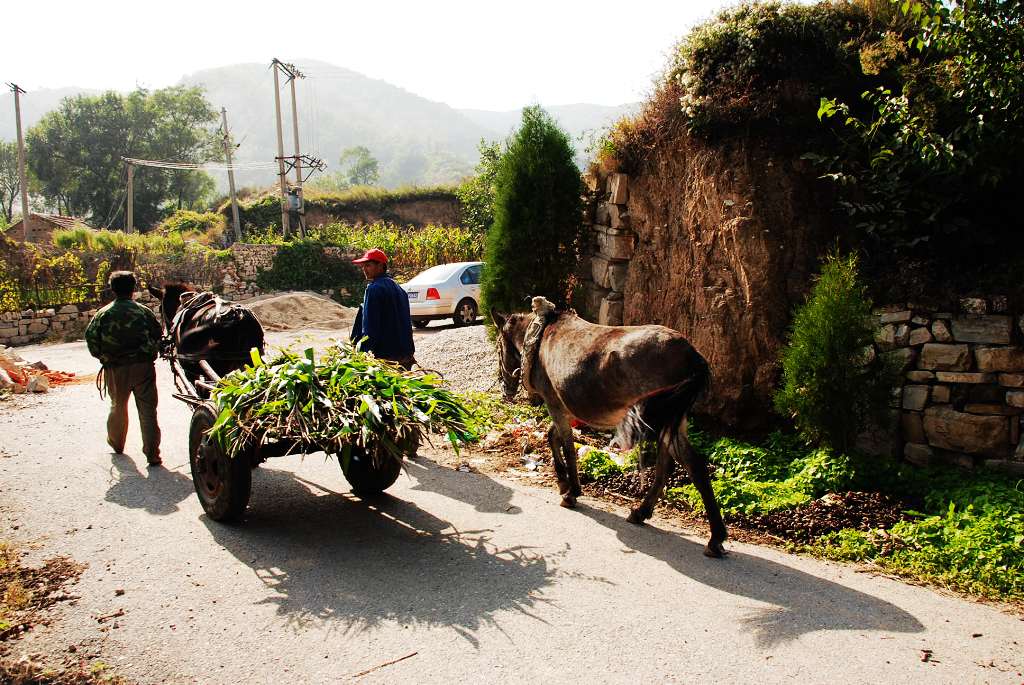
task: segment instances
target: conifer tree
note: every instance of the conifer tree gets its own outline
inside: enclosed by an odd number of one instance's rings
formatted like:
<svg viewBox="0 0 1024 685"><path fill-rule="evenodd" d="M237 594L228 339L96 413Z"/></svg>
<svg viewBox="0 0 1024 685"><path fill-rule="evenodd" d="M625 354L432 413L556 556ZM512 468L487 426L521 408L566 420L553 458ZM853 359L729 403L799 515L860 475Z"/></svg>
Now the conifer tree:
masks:
<svg viewBox="0 0 1024 685"><path fill-rule="evenodd" d="M577 264L582 225L582 184L569 138L540 106L531 106L523 109L521 126L509 141L495 180L494 220L486 239L482 292L483 306L508 312L527 308L527 298L541 294L559 305L565 305L571 276Z"/></svg>

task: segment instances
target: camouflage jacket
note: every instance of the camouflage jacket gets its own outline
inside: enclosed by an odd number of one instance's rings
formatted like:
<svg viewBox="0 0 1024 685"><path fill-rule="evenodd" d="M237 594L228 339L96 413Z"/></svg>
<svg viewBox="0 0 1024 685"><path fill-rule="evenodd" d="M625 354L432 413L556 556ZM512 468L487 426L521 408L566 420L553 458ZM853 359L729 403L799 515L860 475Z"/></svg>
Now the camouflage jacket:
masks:
<svg viewBox="0 0 1024 685"><path fill-rule="evenodd" d="M85 338L91 355L97 358L105 366L121 366L134 363L152 362L157 358L162 332L162 326L154 313L148 308L128 299L119 299L99 310L89 323L85 333Z"/></svg>

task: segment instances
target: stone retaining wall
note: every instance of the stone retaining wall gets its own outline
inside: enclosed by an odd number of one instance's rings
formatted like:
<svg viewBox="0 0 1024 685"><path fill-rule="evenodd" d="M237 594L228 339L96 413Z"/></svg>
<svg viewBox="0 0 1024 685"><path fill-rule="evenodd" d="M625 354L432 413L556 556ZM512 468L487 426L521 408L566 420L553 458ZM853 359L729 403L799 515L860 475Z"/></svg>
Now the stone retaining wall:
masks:
<svg viewBox="0 0 1024 685"><path fill-rule="evenodd" d="M596 174L587 176L585 182L591 194L590 205L587 210L586 218L590 239L585 251L584 268L581 273L583 296L579 306L583 315L603 325L623 325L623 308L629 262L632 257L635 243L635 236L630 226L627 202L628 198L628 175L614 172L603 179Z"/></svg>
<svg viewBox="0 0 1024 685"><path fill-rule="evenodd" d="M57 308L0 313L0 345L15 346L31 344L63 334L72 324L84 329L100 305L91 303L80 305L68 305ZM264 293L257 283L260 272L272 269L279 246L258 244L236 244L231 247L232 259L221 265L213 283L208 284L226 300L230 301L247 299ZM137 296L137 301L155 310L159 304L144 288ZM351 254L339 247L327 246L324 251L329 257L350 258ZM322 291L324 295L331 296L335 290Z"/></svg>
<svg viewBox="0 0 1024 685"><path fill-rule="evenodd" d="M66 305L57 309L51 308L40 310L27 310L20 312L10 312L0 313L0 345L13 346L30 344L42 340L48 336L62 333L70 327L77 326L84 327L96 312L94 305Z"/></svg>
<svg viewBox="0 0 1024 685"><path fill-rule="evenodd" d="M944 461L970 467L980 463L1024 475L1024 441L1021 436L1024 402L1024 316L1014 316L1008 310L1006 298L961 298L959 312L944 312L917 305L884 307L878 313L880 326L875 345L880 353L892 355L902 368L903 384L894 398L899 414L899 434L905 459L920 465Z"/></svg>

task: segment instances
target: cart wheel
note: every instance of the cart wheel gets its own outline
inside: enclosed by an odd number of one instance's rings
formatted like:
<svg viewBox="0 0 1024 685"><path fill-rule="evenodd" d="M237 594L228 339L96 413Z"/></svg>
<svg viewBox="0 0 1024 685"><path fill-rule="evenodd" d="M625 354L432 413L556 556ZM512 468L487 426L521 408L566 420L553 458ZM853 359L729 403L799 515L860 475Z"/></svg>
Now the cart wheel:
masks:
<svg viewBox="0 0 1024 685"><path fill-rule="evenodd" d="M397 479L401 472L401 462L391 457L385 457L379 466L374 465L370 457L361 450L353 449L347 469L342 466L344 476L351 486L354 493L363 496L379 494L392 485Z"/></svg>
<svg viewBox="0 0 1024 685"><path fill-rule="evenodd" d="M351 486L354 493L361 496L368 496L381 493L393 484L401 473L402 462L390 456L386 456L382 459L380 464L375 466L370 456L360 449L353 449L346 469L342 461L342 467L344 476ZM411 458L415 456L419 445L419 433L417 432L401 446L406 457Z"/></svg>
<svg viewBox="0 0 1024 685"><path fill-rule="evenodd" d="M203 508L211 519L223 522L237 520L246 509L251 491L251 466L245 454L238 454L233 458L224 453L218 445L208 437L207 432L214 424L216 415L211 407L204 405L195 410L192 416L189 435L189 456L194 487Z"/></svg>

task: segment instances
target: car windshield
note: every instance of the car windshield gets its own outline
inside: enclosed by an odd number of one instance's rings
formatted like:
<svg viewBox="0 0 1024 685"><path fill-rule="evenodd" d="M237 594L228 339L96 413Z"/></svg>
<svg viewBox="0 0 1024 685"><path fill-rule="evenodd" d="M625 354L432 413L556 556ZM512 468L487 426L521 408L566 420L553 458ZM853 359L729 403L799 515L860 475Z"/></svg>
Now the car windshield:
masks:
<svg viewBox="0 0 1024 685"><path fill-rule="evenodd" d="M447 281L455 271L462 267L458 265L448 264L445 264L432 267L422 272L406 283L409 285L415 285L423 283L438 283Z"/></svg>

